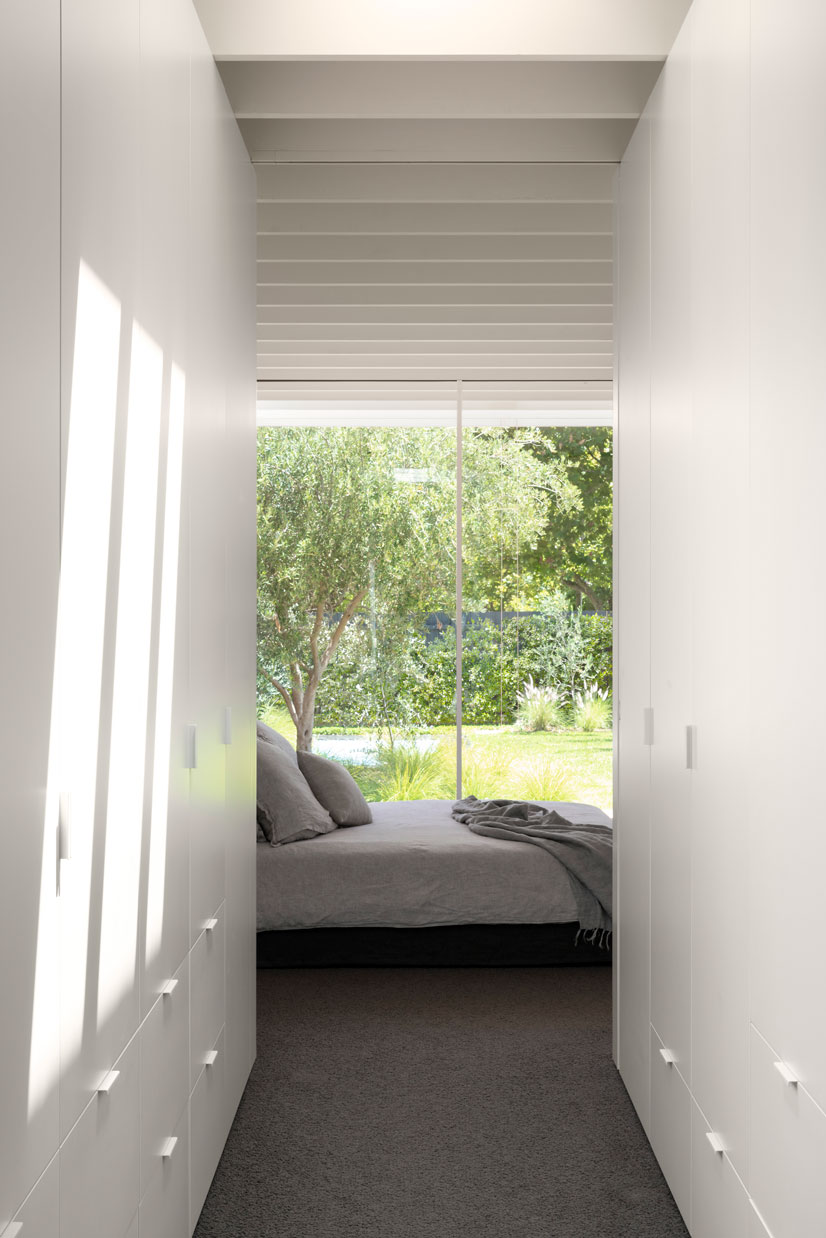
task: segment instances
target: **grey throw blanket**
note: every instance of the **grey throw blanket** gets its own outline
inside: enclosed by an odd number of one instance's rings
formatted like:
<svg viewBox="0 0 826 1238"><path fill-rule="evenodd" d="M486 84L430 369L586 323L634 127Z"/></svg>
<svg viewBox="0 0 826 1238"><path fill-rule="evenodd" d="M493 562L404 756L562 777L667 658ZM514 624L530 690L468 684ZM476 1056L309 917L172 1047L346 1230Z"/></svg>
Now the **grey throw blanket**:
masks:
<svg viewBox="0 0 826 1238"><path fill-rule="evenodd" d="M479 800L472 795L454 804L451 815L475 833L508 840L530 842L550 852L565 868L570 878L577 904L580 930L585 940L607 946L612 928L612 828L603 824L572 823L555 811L529 802L506 800Z"/></svg>

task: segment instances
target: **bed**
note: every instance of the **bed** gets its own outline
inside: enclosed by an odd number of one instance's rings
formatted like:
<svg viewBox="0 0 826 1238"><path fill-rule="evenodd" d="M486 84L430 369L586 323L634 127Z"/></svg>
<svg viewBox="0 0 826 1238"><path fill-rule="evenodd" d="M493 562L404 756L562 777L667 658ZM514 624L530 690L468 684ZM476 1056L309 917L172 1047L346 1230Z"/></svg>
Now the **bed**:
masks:
<svg viewBox="0 0 826 1238"><path fill-rule="evenodd" d="M559 861L542 849L520 842L477 835L451 817L451 801L425 800L371 805L374 821L285 846L258 846L258 953L260 966L585 964L610 962L610 950L577 940L577 907L568 873ZM611 826L610 818L597 807L559 802L553 806L570 821Z"/></svg>

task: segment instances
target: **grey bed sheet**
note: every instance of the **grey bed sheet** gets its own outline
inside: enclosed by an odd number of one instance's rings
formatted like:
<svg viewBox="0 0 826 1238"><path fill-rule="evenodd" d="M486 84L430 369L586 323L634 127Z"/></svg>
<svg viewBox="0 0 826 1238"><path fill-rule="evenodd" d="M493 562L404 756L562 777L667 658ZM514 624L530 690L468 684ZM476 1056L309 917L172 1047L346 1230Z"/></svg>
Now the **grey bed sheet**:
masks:
<svg viewBox="0 0 826 1238"><path fill-rule="evenodd" d="M452 800L424 800L370 805L375 819L371 825L338 829L329 834L275 848L263 844L257 847L258 931L326 927L428 927L440 925L571 922L577 919L577 906L566 870L551 854L524 843L476 835L451 817ZM612 825L610 818L596 806L555 802L552 806L571 821Z"/></svg>

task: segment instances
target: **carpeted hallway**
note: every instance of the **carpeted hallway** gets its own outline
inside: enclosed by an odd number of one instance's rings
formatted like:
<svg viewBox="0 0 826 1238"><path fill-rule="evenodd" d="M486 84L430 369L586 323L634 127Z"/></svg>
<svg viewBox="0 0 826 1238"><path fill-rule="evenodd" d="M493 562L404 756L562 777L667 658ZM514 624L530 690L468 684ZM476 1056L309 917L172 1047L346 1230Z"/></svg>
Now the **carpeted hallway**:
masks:
<svg viewBox="0 0 826 1238"><path fill-rule="evenodd" d="M687 1234L611 1059L611 976L609 968L367 969L259 971L258 976L258 1058L194 1238L546 1238L676 1238Z"/></svg>

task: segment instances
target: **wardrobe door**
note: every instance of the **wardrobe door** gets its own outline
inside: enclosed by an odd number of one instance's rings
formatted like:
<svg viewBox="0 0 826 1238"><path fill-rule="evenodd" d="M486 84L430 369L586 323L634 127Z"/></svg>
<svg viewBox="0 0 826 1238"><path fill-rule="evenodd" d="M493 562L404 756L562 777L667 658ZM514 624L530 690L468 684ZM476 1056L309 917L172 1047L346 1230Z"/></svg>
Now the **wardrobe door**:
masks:
<svg viewBox="0 0 826 1238"><path fill-rule="evenodd" d="M618 292L618 383L615 520L617 576L615 658L617 793L615 820L615 853L616 915L615 962L620 996L616 1007L618 1067L644 1126L648 1129L650 1102L650 888L650 736L647 730L650 702L650 336L650 125L645 117L639 124L621 166L619 181Z"/></svg>
<svg viewBox="0 0 826 1238"><path fill-rule="evenodd" d="M189 713L189 610L188 513L183 470L185 418L189 377L187 353L187 245L190 206L189 193L189 0L142 0L140 8L141 208L139 295L139 317L150 337L163 342L161 425L154 554L155 558L152 661L145 806L140 939L143 1015L151 1008L166 981L176 973L189 948L189 773L184 742Z"/></svg>
<svg viewBox="0 0 826 1238"><path fill-rule="evenodd" d="M752 0L751 253L751 585L750 589L752 682L749 781L751 796L751 1015L753 1023L784 1056L795 1061L817 1103L826 1110L826 985L822 984L821 916L826 840L821 811L823 754L826 747L826 715L819 699L826 676L826 647L820 628L826 601L826 560L824 550L826 423L822 411L822 363L826 310L820 290L826 275L826 248L822 243L823 202L826 198L826 86L821 55L826 41L826 8L816 0L797 0L787 7L765 0Z"/></svg>
<svg viewBox="0 0 826 1238"><path fill-rule="evenodd" d="M690 319L689 224L690 202L690 15L682 30L651 99L652 151L651 204L651 284L652 288L651 375L651 683L653 714L651 811L651 1021L666 1047L677 1057L683 1077L690 1084L690 867L689 822L690 774L687 765L687 727L692 723L690 683L691 614L691 538L689 517L695 498L690 470L692 393L689 357Z"/></svg>
<svg viewBox="0 0 826 1238"><path fill-rule="evenodd" d="M0 657L3 709L0 721L0 849L0 974L3 978L3 1013L0 1023L0 1227L1 1233L58 1147L58 951L56 884L56 798L47 798L58 579L60 428L59 391L59 108L60 4L49 0L0 7L0 160L4 185L0 200L0 523L2 527L3 636Z"/></svg>
<svg viewBox="0 0 826 1238"><path fill-rule="evenodd" d="M55 1155L15 1218L15 1222L22 1227L19 1232L20 1238L56 1238L59 1233L59 1157Z"/></svg>
<svg viewBox="0 0 826 1238"><path fill-rule="evenodd" d="M146 704L146 616L131 614L128 605L146 579L147 554L133 558L129 538L141 535L142 480L152 475L158 421L142 415L156 398L159 370L157 354L135 320L134 290L139 198L137 173L139 29L137 0L78 0L62 7L62 339L64 496L56 708L60 756L57 786L71 801L71 858L61 864L61 1130L67 1133L137 1026L139 1009L136 959Z"/></svg>
<svg viewBox="0 0 826 1238"><path fill-rule="evenodd" d="M186 431L186 458L189 513L190 623L190 664L189 723L196 728L191 777L190 830L190 942L194 941L225 895L225 784L224 709L226 704L224 579L227 527L224 476L226 375L223 363L222 306L227 290L221 285L224 203L228 190L224 182L220 143L216 140L215 117L220 110L224 92L194 13L191 36L191 160L190 281L189 398Z"/></svg>
<svg viewBox="0 0 826 1238"><path fill-rule="evenodd" d="M749 0L731 0L726 5L704 0L693 8L691 191L693 446L690 469L694 494L685 518L692 535L691 573L693 581L692 722L696 728L696 761L691 776L692 917L692 1092L741 1177L745 1179L748 1039L748 930L747 862L749 838L747 803L748 599L748 386L748 88Z"/></svg>

